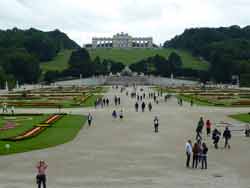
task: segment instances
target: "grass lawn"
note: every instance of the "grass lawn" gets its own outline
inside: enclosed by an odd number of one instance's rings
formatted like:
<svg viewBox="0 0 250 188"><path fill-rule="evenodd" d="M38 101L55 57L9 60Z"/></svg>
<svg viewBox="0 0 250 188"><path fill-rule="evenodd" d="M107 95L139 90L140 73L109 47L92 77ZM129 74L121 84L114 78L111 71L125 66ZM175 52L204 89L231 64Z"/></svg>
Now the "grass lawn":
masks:
<svg viewBox="0 0 250 188"><path fill-rule="evenodd" d="M85 107L90 107L95 105L95 102L97 98L101 98L104 96L102 95L93 95L87 99L82 106Z"/></svg>
<svg viewBox="0 0 250 188"><path fill-rule="evenodd" d="M66 115L52 126L48 128L43 132L37 136L32 138L20 141L15 142L7 141L0 141L0 155L4 155L14 153L19 153L24 152L51 147L58 145L63 144L72 140L76 137L77 134L83 126L87 118L79 115ZM6 138L10 136L15 136L26 130L30 129L36 124L46 119L50 115L44 115L42 116L38 116L32 117L33 119L29 121L24 121L20 122L20 128L15 129L6 131L0 131L0 138ZM11 148L10 146L9 152L4 148L5 144L10 144ZM0 121L1 127L4 121L3 117L0 117Z"/></svg>
<svg viewBox="0 0 250 188"><path fill-rule="evenodd" d="M89 49L89 53L90 53L92 59L93 59L98 56L102 59L109 59L124 63L124 64L128 65L158 54L158 55L165 56L163 57L168 58L171 52L175 52L179 54L181 57L183 61L183 68L190 68L198 70L206 70L209 68L209 64L206 62L196 57L192 56L189 52L182 50L170 49L172 48L164 49L166 48L158 49L107 49L101 48L99 49ZM46 62L42 63L41 66L43 72L52 71L62 71L68 68L68 62L70 57L73 50L64 50L59 53L53 60Z"/></svg>
<svg viewBox="0 0 250 188"><path fill-rule="evenodd" d="M207 70L209 66L209 64L193 56L189 53L183 50L167 49L103 49L99 48L101 49L90 49L89 51L92 59L93 59L98 56L102 59L109 59L121 62L125 64L129 65L136 62L151 56L153 56L157 54L165 57L168 58L171 52L175 52L179 54L182 58L183 62L183 67L186 68L191 68L199 70Z"/></svg>
<svg viewBox="0 0 250 188"><path fill-rule="evenodd" d="M41 64L41 69L42 67L43 72L52 71L62 71L68 68L68 62L70 58L71 54L73 50L66 50L59 52L57 56L51 61L45 62Z"/></svg>
<svg viewBox="0 0 250 188"><path fill-rule="evenodd" d="M230 115L231 118L235 119L240 121L249 123L250 121L250 115L248 114L237 114L235 115Z"/></svg>

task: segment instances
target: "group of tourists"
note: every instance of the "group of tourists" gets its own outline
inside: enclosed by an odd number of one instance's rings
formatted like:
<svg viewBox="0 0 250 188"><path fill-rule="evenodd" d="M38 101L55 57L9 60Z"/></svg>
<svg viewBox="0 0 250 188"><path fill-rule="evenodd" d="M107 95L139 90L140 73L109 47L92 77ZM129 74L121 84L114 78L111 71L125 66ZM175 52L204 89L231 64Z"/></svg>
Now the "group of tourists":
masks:
<svg viewBox="0 0 250 188"><path fill-rule="evenodd" d="M188 140L185 146L186 156L187 156L186 163L186 167L189 168L190 166L190 160L192 155L192 168L198 168L200 164L201 165L201 169L207 169L207 160L208 146L207 148L206 143L199 141L195 142L193 146L191 140Z"/></svg>
<svg viewBox="0 0 250 188"><path fill-rule="evenodd" d="M9 113L10 112L13 116L15 113L15 107L13 106L11 106L9 110L7 103L3 103L2 106L2 113Z"/></svg>
<svg viewBox="0 0 250 188"><path fill-rule="evenodd" d="M205 124L203 118L201 117L198 123L196 130L196 140L202 140L202 136L203 128ZM225 141L224 148L226 148L230 149L230 146L229 141L231 138L231 132L229 128L230 127L225 127L225 129L222 135ZM213 143L215 148L218 149L218 144L220 140L221 136L221 132L216 128L212 131L212 137ZM212 121L208 120L206 122L206 133L209 138L211 134L211 129L212 127L211 122Z"/></svg>
<svg viewBox="0 0 250 188"><path fill-rule="evenodd" d="M119 114L118 114L116 110L113 110L112 115L113 119L117 119L119 115L119 117L121 121L122 120L124 116L122 108L119 112Z"/></svg>
<svg viewBox="0 0 250 188"><path fill-rule="evenodd" d="M202 134L203 132L204 126L206 126L206 134L209 139L211 135L212 124L210 120L207 120L205 124L203 117L200 117L196 129L196 133L195 142L193 146L191 140L188 140L185 146L185 151L187 156L186 163L186 167L189 167L190 163L191 155L193 155L192 169L193 168L198 168L199 164L201 164L201 168L203 169L207 169L207 158L208 148L205 142L202 142L203 138ZM219 148L218 145L221 137L221 133L216 127L212 132L212 138L215 150ZM231 132L229 128L230 127L225 127L225 129L222 135L225 141L224 146L225 149L230 149L231 145L230 147L229 141L231 138Z"/></svg>
<svg viewBox="0 0 250 188"><path fill-rule="evenodd" d="M144 112L145 112L145 108L148 107L149 112L151 112L153 107L152 108L152 104L150 101L147 105L144 101L139 105L139 104L137 101L134 106L135 106L135 111L138 112L139 111L139 107L141 107L141 111Z"/></svg>
<svg viewBox="0 0 250 188"><path fill-rule="evenodd" d="M98 106L101 106L102 108L106 106L109 106L110 102L111 101L107 98L97 98L94 104L96 109Z"/></svg>
<svg viewBox="0 0 250 188"><path fill-rule="evenodd" d="M114 102L115 106L117 106L121 104L121 98L119 96L115 96L114 98Z"/></svg>

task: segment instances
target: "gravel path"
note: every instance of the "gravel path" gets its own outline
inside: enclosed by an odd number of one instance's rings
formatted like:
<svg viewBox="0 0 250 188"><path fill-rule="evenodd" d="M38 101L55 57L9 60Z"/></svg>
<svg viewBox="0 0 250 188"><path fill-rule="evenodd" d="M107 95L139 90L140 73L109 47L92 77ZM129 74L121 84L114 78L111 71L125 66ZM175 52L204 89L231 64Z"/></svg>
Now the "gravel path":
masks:
<svg viewBox="0 0 250 188"><path fill-rule="evenodd" d="M250 187L249 171L250 163L249 157L250 155L249 139L245 138L240 132L233 132L233 137L231 143L231 150L227 150L221 149L217 150L213 149L212 143L208 138L206 141L209 147L208 158L208 170L202 170L198 169L194 170L185 168L185 157L184 146L187 139L193 139L195 127L200 116L208 118L214 122L218 122L223 121L238 124L239 123L227 117L228 114L232 114L240 112L248 112L250 109L230 108L198 107L191 107L185 102L183 107L177 106L176 99L171 99L165 104L162 100L159 105L153 105L153 112L134 112L134 105L135 101L116 91L111 89L106 95L113 98L114 95L121 95L122 106L116 110L124 109L124 120L113 120L111 117L112 110L116 108L112 104L109 108L94 110L90 108L80 109L66 109L65 111L75 114L86 114L91 110L94 116L94 125L90 128L86 126L80 131L78 135L72 142L56 147L42 150L7 156L0 156L0 188L31 188L36 187L35 182L35 168L36 162L42 159L48 162L49 166L48 171L48 187L55 188L153 188L162 188L166 187L177 188L193 188L200 187L205 188L224 187L231 188L240 187L245 188ZM160 119L159 134L153 133L153 116L158 115ZM43 109L24 109L17 111L24 112L55 112L55 110ZM221 142L219 147L223 147L223 142ZM143 88L147 91L149 88Z"/></svg>

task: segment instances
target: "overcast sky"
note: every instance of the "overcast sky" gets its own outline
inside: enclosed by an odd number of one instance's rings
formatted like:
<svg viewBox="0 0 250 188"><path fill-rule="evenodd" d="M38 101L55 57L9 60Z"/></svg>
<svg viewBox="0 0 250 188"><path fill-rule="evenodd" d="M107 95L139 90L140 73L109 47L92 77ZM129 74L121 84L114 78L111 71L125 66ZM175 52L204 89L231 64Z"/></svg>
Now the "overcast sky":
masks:
<svg viewBox="0 0 250 188"><path fill-rule="evenodd" d="M234 25L238 25L243 26L250 25L250 0L0 0L0 29L7 29L15 27L26 29L32 27L46 31L50 30L59 29L68 34L68 36L79 44L90 43L93 36L101 37L104 36L108 37L118 32L126 32L135 37L143 36L147 37L152 36L157 44L162 43L166 40L170 39L176 35L181 34L186 28L195 27L214 27Z"/></svg>

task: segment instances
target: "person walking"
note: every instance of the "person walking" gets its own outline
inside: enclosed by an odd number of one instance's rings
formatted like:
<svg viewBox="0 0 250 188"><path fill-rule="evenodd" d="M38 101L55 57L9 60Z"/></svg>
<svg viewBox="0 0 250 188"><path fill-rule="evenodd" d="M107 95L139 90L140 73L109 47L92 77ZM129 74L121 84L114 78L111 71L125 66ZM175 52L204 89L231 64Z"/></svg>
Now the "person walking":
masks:
<svg viewBox="0 0 250 188"><path fill-rule="evenodd" d="M204 124L203 118L201 117L198 123L196 130L196 140L202 140L202 132Z"/></svg>
<svg viewBox="0 0 250 188"><path fill-rule="evenodd" d="M245 135L246 137L250 137L250 124L246 124L245 127Z"/></svg>
<svg viewBox="0 0 250 188"><path fill-rule="evenodd" d="M148 108L151 113L152 109L152 104L153 103L149 102L148 107Z"/></svg>
<svg viewBox="0 0 250 188"><path fill-rule="evenodd" d="M193 147L193 149L192 147L193 157L192 168L197 168L198 164L198 159L199 147L197 142L196 142Z"/></svg>
<svg viewBox="0 0 250 188"><path fill-rule="evenodd" d="M185 150L187 158L186 161L186 167L189 168L191 155L192 153L192 144L191 140L188 140L185 146Z"/></svg>
<svg viewBox="0 0 250 188"><path fill-rule="evenodd" d="M122 98L118 97L118 105L122 104L121 103L121 99Z"/></svg>
<svg viewBox="0 0 250 188"><path fill-rule="evenodd" d="M208 148L204 142L202 145L202 169L207 169L207 158Z"/></svg>
<svg viewBox="0 0 250 188"><path fill-rule="evenodd" d="M115 105L116 107L118 103L118 99L116 95L114 99Z"/></svg>
<svg viewBox="0 0 250 188"><path fill-rule="evenodd" d="M157 116L155 116L154 121L154 126L155 132L156 134L159 130L158 131L159 127L159 120Z"/></svg>
<svg viewBox="0 0 250 188"><path fill-rule="evenodd" d="M12 117L15 113L15 107L13 105L11 108L11 111Z"/></svg>
<svg viewBox="0 0 250 188"><path fill-rule="evenodd" d="M112 115L112 116L115 120L117 117L117 115L116 110L113 110Z"/></svg>
<svg viewBox="0 0 250 188"><path fill-rule="evenodd" d="M36 177L37 182L38 186L38 188L41 188L41 185L43 185L43 188L46 188L46 173L45 173L47 169L48 165L42 160L40 161L39 162L36 167L38 172L38 173Z"/></svg>
<svg viewBox="0 0 250 188"><path fill-rule="evenodd" d="M216 128L213 130L212 137L215 149L218 149L218 145L220 138L221 134Z"/></svg>
<svg viewBox="0 0 250 188"><path fill-rule="evenodd" d="M190 104L191 108L192 107L194 103L193 99L191 99Z"/></svg>
<svg viewBox="0 0 250 188"><path fill-rule="evenodd" d="M135 104L135 109L137 113L138 111L139 105L137 101Z"/></svg>
<svg viewBox="0 0 250 188"><path fill-rule="evenodd" d="M120 110L119 116L121 120L122 120L124 116L123 115L123 110Z"/></svg>
<svg viewBox="0 0 250 188"><path fill-rule="evenodd" d="M206 126L207 136L209 137L211 133L211 124L210 120L207 120L206 122Z"/></svg>
<svg viewBox="0 0 250 188"><path fill-rule="evenodd" d="M142 112L146 111L145 110L146 105L145 102L142 102L141 109L142 107Z"/></svg>
<svg viewBox="0 0 250 188"><path fill-rule="evenodd" d="M109 106L109 99L107 97L106 101L106 105Z"/></svg>
<svg viewBox="0 0 250 188"><path fill-rule="evenodd" d="M230 146L229 141L231 138L231 132L228 127L226 127L223 133L223 138L225 139L225 143L224 147L226 150L226 148L230 149Z"/></svg>
<svg viewBox="0 0 250 188"><path fill-rule="evenodd" d="M88 115L88 122L89 128L92 124L92 122L93 118L90 112Z"/></svg>

